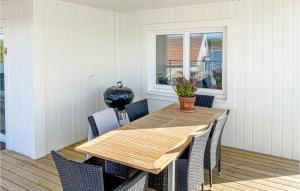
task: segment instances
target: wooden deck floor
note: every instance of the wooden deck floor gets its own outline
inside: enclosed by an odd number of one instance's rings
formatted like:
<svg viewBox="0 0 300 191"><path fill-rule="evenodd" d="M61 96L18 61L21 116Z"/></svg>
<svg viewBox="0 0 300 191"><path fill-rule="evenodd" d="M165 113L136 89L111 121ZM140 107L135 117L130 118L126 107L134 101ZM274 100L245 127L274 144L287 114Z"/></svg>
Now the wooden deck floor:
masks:
<svg viewBox="0 0 300 191"><path fill-rule="evenodd" d="M222 164L222 175L213 174L213 190L245 190L254 191L259 190L272 191L283 191L281 190L291 191L295 190L300 191L300 162L254 153L226 147L222 147L222 154L223 159ZM1 190L39 190L43 191L48 190L62 190L57 172L53 162L50 156L37 160L33 160L23 156L7 150L1 150ZM65 148L59 152L69 159L82 162L85 156L74 151L74 147L83 142L80 142ZM206 190L210 190L207 179L205 189Z"/></svg>

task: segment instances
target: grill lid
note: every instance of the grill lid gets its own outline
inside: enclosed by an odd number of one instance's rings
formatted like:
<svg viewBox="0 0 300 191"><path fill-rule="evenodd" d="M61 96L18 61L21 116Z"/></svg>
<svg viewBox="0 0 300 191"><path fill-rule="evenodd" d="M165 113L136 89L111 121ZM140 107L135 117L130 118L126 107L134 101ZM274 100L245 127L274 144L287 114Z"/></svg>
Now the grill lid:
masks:
<svg viewBox="0 0 300 191"><path fill-rule="evenodd" d="M104 100L107 106L111 108L118 108L118 110L123 110L125 109L125 105L132 103L134 97L134 93L133 92L130 88L126 87L123 86L121 81L118 81L117 84L105 90L104 95Z"/></svg>

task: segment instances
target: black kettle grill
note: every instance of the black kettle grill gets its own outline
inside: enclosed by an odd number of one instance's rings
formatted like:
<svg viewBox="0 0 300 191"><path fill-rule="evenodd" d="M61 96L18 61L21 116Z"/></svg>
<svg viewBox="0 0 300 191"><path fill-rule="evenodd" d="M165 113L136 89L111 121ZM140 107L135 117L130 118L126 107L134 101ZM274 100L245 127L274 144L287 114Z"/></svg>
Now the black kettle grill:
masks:
<svg viewBox="0 0 300 191"><path fill-rule="evenodd" d="M124 119L126 115L124 114L126 113L125 109L125 105L132 103L133 99L134 99L134 95L133 91L129 88L127 87L123 87L122 82L118 80L117 84L105 90L104 95L104 101L107 106L111 108L117 108L119 113L119 116Z"/></svg>

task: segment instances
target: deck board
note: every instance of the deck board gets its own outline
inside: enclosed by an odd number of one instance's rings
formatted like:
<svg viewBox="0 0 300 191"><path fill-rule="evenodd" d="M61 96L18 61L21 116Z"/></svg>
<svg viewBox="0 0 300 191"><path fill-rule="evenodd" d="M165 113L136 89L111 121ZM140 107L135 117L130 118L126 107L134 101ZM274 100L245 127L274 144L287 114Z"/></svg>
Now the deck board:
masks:
<svg viewBox="0 0 300 191"><path fill-rule="evenodd" d="M252 191L266 191L273 190L300 191L300 164L298 161L290 160L242 150L226 147L222 147L222 173L219 177L214 171L213 180L213 190L220 191L239 191L243 190ZM39 191L52 190L62 190L57 171L50 155L46 157L36 160L31 159L11 151L5 150L1 150L0 163L1 161L1 175L0 190L8 191L15 190L35 190ZM78 161L83 161L86 156L73 150L75 147L87 141L84 140L67 147L59 151L62 155L70 159ZM205 190L210 190L208 183L208 173L205 171Z"/></svg>

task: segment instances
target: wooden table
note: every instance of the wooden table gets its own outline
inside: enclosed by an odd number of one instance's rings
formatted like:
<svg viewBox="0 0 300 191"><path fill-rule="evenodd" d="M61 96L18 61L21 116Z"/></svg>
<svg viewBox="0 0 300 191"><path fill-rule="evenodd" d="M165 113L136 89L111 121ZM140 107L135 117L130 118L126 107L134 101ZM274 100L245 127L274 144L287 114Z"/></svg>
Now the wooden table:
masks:
<svg viewBox="0 0 300 191"><path fill-rule="evenodd" d="M208 128L208 125L224 112L224 110L196 107L196 111L193 113L185 113L179 110L177 104L173 104L119 128L94 139L77 147L76 150L80 152L122 164L151 173L157 174L159 173L168 166L169 172L169 186L170 190L174 190L175 186L175 161L191 142L194 135Z"/></svg>

